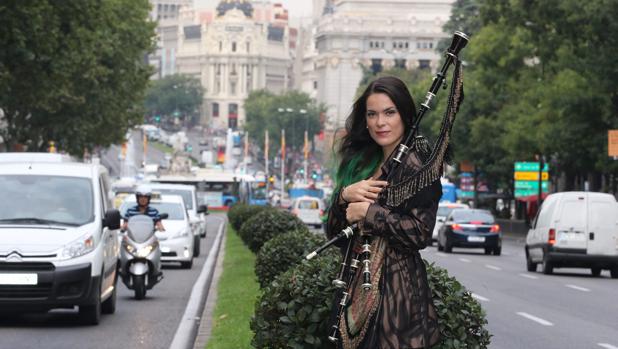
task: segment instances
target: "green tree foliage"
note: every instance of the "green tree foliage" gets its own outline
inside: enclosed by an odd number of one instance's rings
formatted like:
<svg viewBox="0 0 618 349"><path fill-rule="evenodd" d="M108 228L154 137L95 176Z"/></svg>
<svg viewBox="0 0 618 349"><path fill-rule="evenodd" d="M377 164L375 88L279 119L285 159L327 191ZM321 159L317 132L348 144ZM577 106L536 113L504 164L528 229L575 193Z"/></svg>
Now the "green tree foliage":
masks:
<svg viewBox="0 0 618 349"><path fill-rule="evenodd" d="M22 1L8 0L0 3L0 103L5 125L0 133L8 147L20 143L32 150L45 150L49 141L54 140L59 150L81 155L85 149L107 145L120 141L128 127L140 122L142 115L140 107L151 70L144 60L145 55L153 48L154 24L148 20L149 2L145 0Z"/></svg>
<svg viewBox="0 0 618 349"><path fill-rule="evenodd" d="M153 117L157 115L161 117L161 122L168 118L168 121L173 118L182 116L191 118L193 124L196 120L193 119L198 115L204 93L204 90L199 79L185 75L177 74L168 76L153 82L147 91L145 101L146 112L148 116Z"/></svg>
<svg viewBox="0 0 618 349"><path fill-rule="evenodd" d="M269 130L270 149L271 153L280 147L281 141L281 130L285 128L286 136L286 145L301 150L304 143L304 131L308 130L309 141L314 135L320 132L321 127L319 117L320 113L326 111L325 106L319 104L313 100L305 93L292 90L280 95L276 95L266 90L258 90L250 93L244 104L246 115L246 123L245 128L249 133L250 137L258 144L263 144L265 130ZM300 113L301 109L307 113Z"/></svg>

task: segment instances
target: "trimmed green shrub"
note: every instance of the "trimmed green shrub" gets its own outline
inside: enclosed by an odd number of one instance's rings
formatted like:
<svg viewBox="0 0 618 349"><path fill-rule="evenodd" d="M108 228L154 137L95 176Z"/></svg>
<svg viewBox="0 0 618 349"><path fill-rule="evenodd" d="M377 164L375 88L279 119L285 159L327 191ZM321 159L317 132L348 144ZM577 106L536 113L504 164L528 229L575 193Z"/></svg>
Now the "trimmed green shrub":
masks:
<svg viewBox="0 0 618 349"><path fill-rule="evenodd" d="M272 207L268 206L249 205L243 204L237 204L232 207L228 213L228 218L233 228L239 233L243 223L245 222L251 217L258 213L268 209L273 209Z"/></svg>
<svg viewBox="0 0 618 349"><path fill-rule="evenodd" d="M305 256L327 241L322 237L306 230L299 230L286 233L274 237L266 242L262 247L257 255L255 267L255 272L261 288L266 287L276 276L303 261Z"/></svg>
<svg viewBox="0 0 618 349"><path fill-rule="evenodd" d="M306 225L297 217L286 211L275 209L268 209L260 212L254 215L241 225L240 235L251 251L257 254L264 243L276 236L289 232L297 230L303 230L308 231Z"/></svg>
<svg viewBox="0 0 618 349"><path fill-rule="evenodd" d="M339 252L332 249L311 261L304 261L276 277L263 291L261 298L256 302L256 309L250 325L255 335L252 342L252 347L277 349L282 348L335 348L328 339L330 327L329 318L335 290L332 281L340 270L340 259Z"/></svg>
<svg viewBox="0 0 618 349"><path fill-rule="evenodd" d="M251 322L251 328L255 334L251 345L258 348L334 348L327 339L330 323L330 309L336 289L330 284L338 272L340 265L339 253L334 249L311 261L304 261L275 278L273 282L263 289L263 294L256 304L255 315ZM490 342L490 335L484 327L487 323L484 312L476 299L454 278L449 276L446 270L431 264L427 265L428 277L439 319L441 342L431 349L450 349L487 348Z"/></svg>
<svg viewBox="0 0 618 349"><path fill-rule="evenodd" d="M441 337L441 343L435 346L434 349L471 348L487 348L490 343L490 334L483 326L487 324L486 315L480 304L454 277L450 277L445 269L426 263L429 283L432 292L435 306L438 314Z"/></svg>

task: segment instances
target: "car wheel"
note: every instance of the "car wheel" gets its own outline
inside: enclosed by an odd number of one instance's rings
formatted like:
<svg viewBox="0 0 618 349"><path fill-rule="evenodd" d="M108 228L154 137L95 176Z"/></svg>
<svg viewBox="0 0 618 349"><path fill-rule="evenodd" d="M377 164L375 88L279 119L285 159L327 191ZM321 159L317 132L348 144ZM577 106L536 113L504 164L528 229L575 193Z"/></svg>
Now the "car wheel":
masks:
<svg viewBox="0 0 618 349"><path fill-rule="evenodd" d="M199 256L201 252L201 243L200 245L201 240L200 236L196 235L194 237L194 244L193 253L193 257L199 257Z"/></svg>
<svg viewBox="0 0 618 349"><path fill-rule="evenodd" d="M537 270L537 263L532 262L532 261L527 250L526 251L526 261L527 271L530 272L536 272Z"/></svg>
<svg viewBox="0 0 618 349"><path fill-rule="evenodd" d="M614 267L610 269L610 274L612 278L617 279L618 279L618 266Z"/></svg>
<svg viewBox="0 0 618 349"><path fill-rule="evenodd" d="M193 259L189 260L191 261L185 262L181 262L181 268L186 269L191 269L193 264Z"/></svg>
<svg viewBox="0 0 618 349"><path fill-rule="evenodd" d="M549 275L553 273L553 264L549 261L548 260L547 256L545 256L544 255L543 260L541 267L543 274Z"/></svg>
<svg viewBox="0 0 618 349"><path fill-rule="evenodd" d="M440 242L440 240L438 240L437 243L437 250L439 251L443 251L444 249Z"/></svg>
<svg viewBox="0 0 618 349"><path fill-rule="evenodd" d="M79 313L80 322L89 325L98 325L100 321L101 317L101 285L99 282L98 292L95 303L90 305L79 305Z"/></svg>
<svg viewBox="0 0 618 349"><path fill-rule="evenodd" d="M484 249L484 253L485 255L489 255L491 254L493 249L490 247L485 247Z"/></svg>
<svg viewBox="0 0 618 349"><path fill-rule="evenodd" d="M500 256L501 254L501 246L500 246L493 248L493 254L496 256Z"/></svg>
<svg viewBox="0 0 618 349"><path fill-rule="evenodd" d="M444 250L447 253L452 253L452 245L449 243L448 238L445 243Z"/></svg>
<svg viewBox="0 0 618 349"><path fill-rule="evenodd" d="M593 267L595 268L591 268L591 272L593 277L599 277L601 273L602 269L597 267Z"/></svg>

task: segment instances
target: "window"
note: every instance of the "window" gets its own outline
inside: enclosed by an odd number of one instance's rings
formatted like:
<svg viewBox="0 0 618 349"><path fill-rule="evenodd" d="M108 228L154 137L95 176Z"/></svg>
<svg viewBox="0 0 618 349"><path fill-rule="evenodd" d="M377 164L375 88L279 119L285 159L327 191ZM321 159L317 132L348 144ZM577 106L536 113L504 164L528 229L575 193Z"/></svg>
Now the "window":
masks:
<svg viewBox="0 0 618 349"><path fill-rule="evenodd" d="M249 53L250 53L250 42L246 42L246 52Z"/></svg>
<svg viewBox="0 0 618 349"><path fill-rule="evenodd" d="M236 95L236 82L230 82L230 94L232 95Z"/></svg>
<svg viewBox="0 0 618 349"><path fill-rule="evenodd" d="M219 51L222 52L222 49L223 45L222 41L219 41Z"/></svg>
<svg viewBox="0 0 618 349"><path fill-rule="evenodd" d="M232 42L232 52L236 52L236 42Z"/></svg>
<svg viewBox="0 0 618 349"><path fill-rule="evenodd" d="M372 71L374 74L382 71L382 59L377 59L375 58L371 60L372 62L371 67Z"/></svg>
<svg viewBox="0 0 618 349"><path fill-rule="evenodd" d="M215 117L219 117L219 104L217 103L212 103L212 116Z"/></svg>
<svg viewBox="0 0 618 349"><path fill-rule="evenodd" d="M419 69L430 69L430 61L428 60L422 59L418 61L419 63Z"/></svg>
<svg viewBox="0 0 618 349"><path fill-rule="evenodd" d="M404 59L396 59L394 60L395 66L396 68L405 69L406 69L406 60Z"/></svg>
<svg viewBox="0 0 618 349"><path fill-rule="evenodd" d="M316 91L318 88L318 81L316 80L314 81L313 82L313 87Z"/></svg>

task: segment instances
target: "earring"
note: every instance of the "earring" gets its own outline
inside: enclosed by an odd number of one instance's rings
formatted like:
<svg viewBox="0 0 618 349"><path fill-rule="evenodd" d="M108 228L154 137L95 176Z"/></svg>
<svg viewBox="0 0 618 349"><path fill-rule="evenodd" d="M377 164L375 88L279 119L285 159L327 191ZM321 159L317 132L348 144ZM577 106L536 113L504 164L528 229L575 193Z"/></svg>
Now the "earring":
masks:
<svg viewBox="0 0 618 349"><path fill-rule="evenodd" d="M367 124L366 127L367 130L369 128Z"/></svg>

